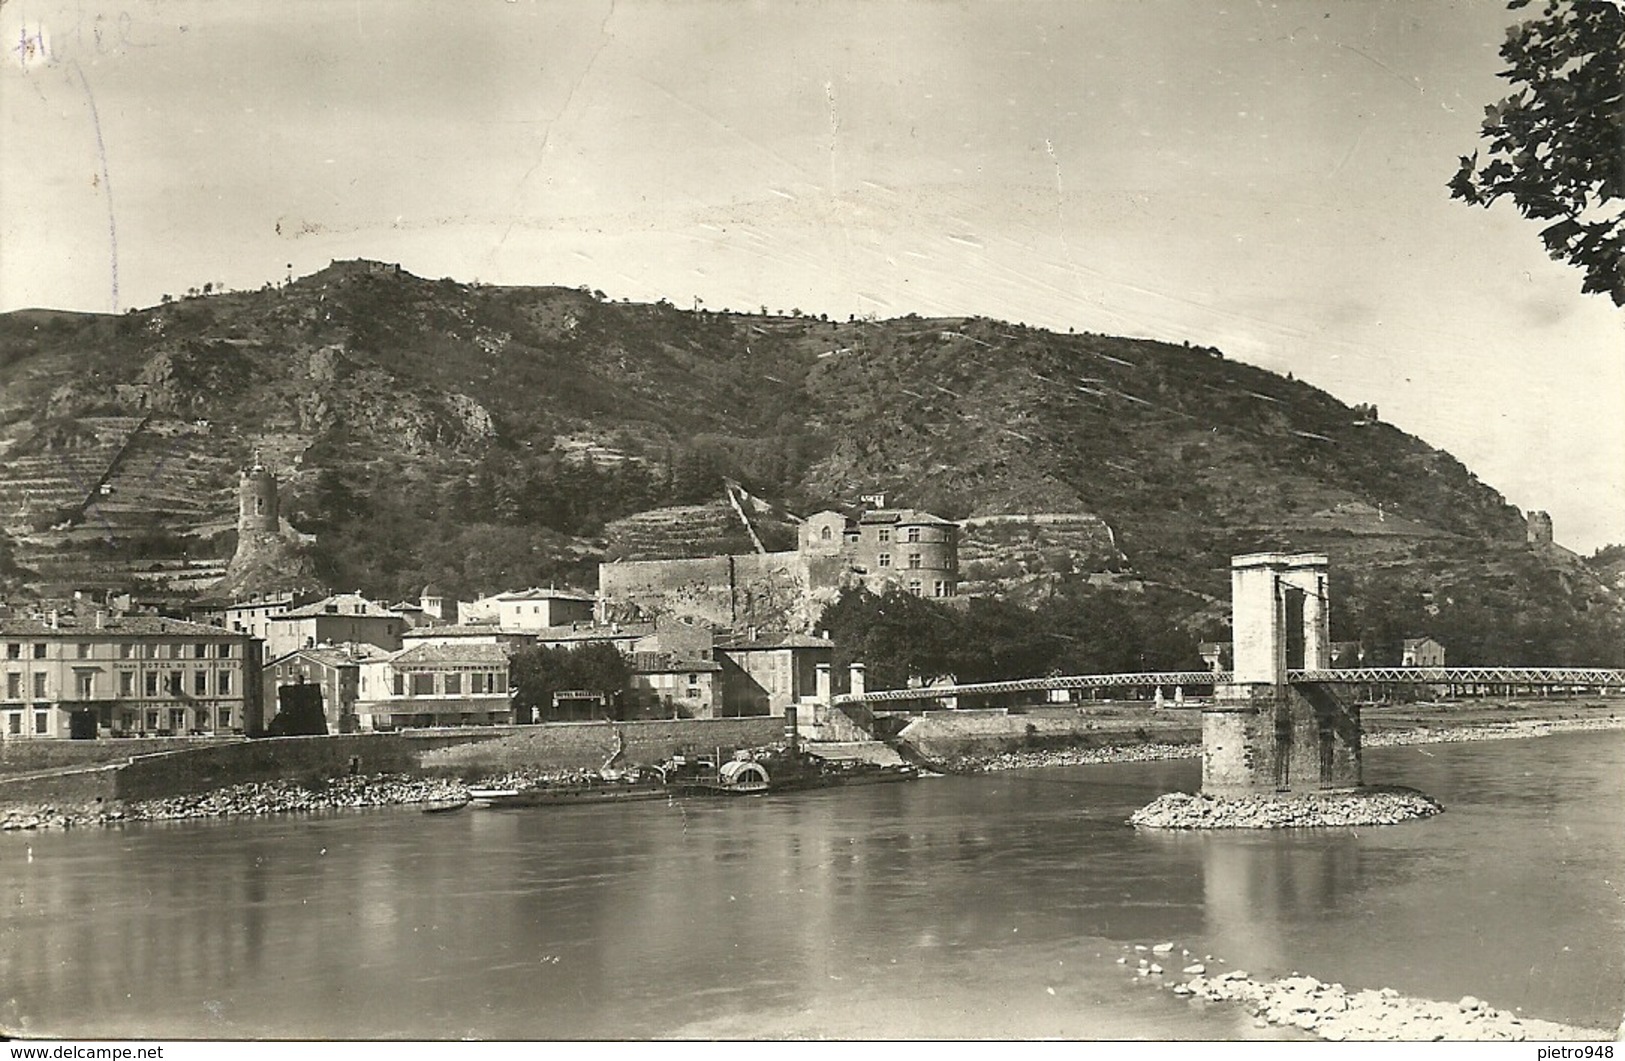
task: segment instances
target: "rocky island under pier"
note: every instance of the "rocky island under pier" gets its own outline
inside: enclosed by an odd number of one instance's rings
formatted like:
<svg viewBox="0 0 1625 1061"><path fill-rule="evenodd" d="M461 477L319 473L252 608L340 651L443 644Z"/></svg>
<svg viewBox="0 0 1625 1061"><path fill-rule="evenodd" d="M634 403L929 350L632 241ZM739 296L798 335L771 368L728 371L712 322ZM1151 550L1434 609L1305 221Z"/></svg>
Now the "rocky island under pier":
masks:
<svg viewBox="0 0 1625 1061"><path fill-rule="evenodd" d="M1388 825L1435 815L1444 809L1438 802L1416 790L1394 786L1363 788L1347 792L1288 795L1237 796L1177 793L1164 794L1129 818L1134 827L1165 829L1275 829Z"/></svg>

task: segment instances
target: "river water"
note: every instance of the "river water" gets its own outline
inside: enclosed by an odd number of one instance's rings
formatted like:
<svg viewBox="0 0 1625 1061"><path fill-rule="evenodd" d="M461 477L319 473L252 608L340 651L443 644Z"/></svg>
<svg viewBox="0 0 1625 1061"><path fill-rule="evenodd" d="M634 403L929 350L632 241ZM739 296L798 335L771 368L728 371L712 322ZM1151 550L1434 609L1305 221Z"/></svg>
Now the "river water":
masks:
<svg viewBox="0 0 1625 1061"><path fill-rule="evenodd" d="M1369 750L1367 781L1410 784L1444 801L1449 811L1431 820L1378 829L1196 835L1135 832L1122 820L1158 793L1197 785L1196 761L1050 769L764 798L426 815L395 809L0 836L0 1024L14 1033L70 1037L249 1038L1035 1037L1224 1039L1279 1036L1235 1008L1188 1001L1134 977L1124 947L1176 941L1171 969L1205 954L1255 975L1292 973L1446 1000L1470 993L1530 1016L1612 1029L1625 1009L1625 732Z"/></svg>

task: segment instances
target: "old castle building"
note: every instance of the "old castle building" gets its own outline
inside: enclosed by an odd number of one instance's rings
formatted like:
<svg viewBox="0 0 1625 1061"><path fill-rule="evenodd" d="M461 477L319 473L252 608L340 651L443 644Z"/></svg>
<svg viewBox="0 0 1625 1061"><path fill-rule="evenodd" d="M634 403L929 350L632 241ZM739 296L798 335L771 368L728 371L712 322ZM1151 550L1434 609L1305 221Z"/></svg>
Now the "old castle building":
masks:
<svg viewBox="0 0 1625 1061"><path fill-rule="evenodd" d="M207 593L206 600L221 603L243 601L257 595L299 593L322 589L300 535L282 523L278 483L273 473L256 458L253 465L240 474L238 494L237 546L225 574Z"/></svg>
<svg viewBox="0 0 1625 1061"><path fill-rule="evenodd" d="M926 597L949 598L958 595L958 525L920 510L875 508L854 517L828 510L801 521L795 550L693 558L607 562L600 565L600 605L604 621L633 621L685 616L719 629L805 630L841 589L858 585L880 594L892 589Z"/></svg>

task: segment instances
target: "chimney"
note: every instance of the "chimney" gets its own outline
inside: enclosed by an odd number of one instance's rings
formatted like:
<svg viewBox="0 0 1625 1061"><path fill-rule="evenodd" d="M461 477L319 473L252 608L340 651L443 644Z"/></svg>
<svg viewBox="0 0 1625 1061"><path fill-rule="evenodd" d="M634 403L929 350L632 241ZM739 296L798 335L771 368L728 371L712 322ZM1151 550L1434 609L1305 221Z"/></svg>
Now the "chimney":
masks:
<svg viewBox="0 0 1625 1061"><path fill-rule="evenodd" d="M57 609L54 608L49 611L49 624L52 630L59 629L59 614Z"/></svg>
<svg viewBox="0 0 1625 1061"><path fill-rule="evenodd" d="M105 610L98 608L95 613L95 628L99 630L104 629L106 624L107 614Z"/></svg>
<svg viewBox="0 0 1625 1061"><path fill-rule="evenodd" d="M866 693L865 664L856 661L850 664L849 675L849 693L856 698L862 698Z"/></svg>
<svg viewBox="0 0 1625 1061"><path fill-rule="evenodd" d="M820 703L828 705L832 699L832 664L825 662L815 664L816 700Z"/></svg>

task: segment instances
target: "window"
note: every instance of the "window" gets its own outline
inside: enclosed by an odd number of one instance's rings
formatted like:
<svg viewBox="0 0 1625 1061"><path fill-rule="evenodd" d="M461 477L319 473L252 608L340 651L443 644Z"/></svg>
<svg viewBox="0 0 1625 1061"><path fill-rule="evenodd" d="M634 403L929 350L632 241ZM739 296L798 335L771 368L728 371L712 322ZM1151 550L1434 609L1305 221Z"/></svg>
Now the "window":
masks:
<svg viewBox="0 0 1625 1061"><path fill-rule="evenodd" d="M910 553L908 559L908 567L911 569L918 569L922 567L922 559L921 554L915 553Z"/></svg>
<svg viewBox="0 0 1625 1061"><path fill-rule="evenodd" d="M47 696L47 676L43 673L37 673L33 675L33 698L36 700L44 700Z"/></svg>
<svg viewBox="0 0 1625 1061"><path fill-rule="evenodd" d="M122 697L130 697L134 695L134 672L125 671L119 673L119 695Z"/></svg>
<svg viewBox="0 0 1625 1061"><path fill-rule="evenodd" d="M146 714L146 730L151 731L158 729L159 712L155 710L149 710Z"/></svg>
<svg viewBox="0 0 1625 1061"><path fill-rule="evenodd" d="M34 643L32 654L34 659L46 659L46 643Z"/></svg>
<svg viewBox="0 0 1625 1061"><path fill-rule="evenodd" d="M78 643L76 647L76 654L78 659L88 659L91 655L91 644L87 643Z"/></svg>
<svg viewBox="0 0 1625 1061"><path fill-rule="evenodd" d="M229 696L232 692L232 672L228 670L221 670L217 672L216 685L216 696Z"/></svg>
<svg viewBox="0 0 1625 1061"><path fill-rule="evenodd" d="M393 695L397 696L401 696L405 695L404 675L396 672L393 676Z"/></svg>
<svg viewBox="0 0 1625 1061"><path fill-rule="evenodd" d="M120 643L119 650L119 658L127 660L133 658L135 653L135 645L131 643Z"/></svg>
<svg viewBox="0 0 1625 1061"><path fill-rule="evenodd" d="M908 584L908 589L910 593L917 596L921 595L922 585L920 580L916 579L911 579Z"/></svg>
<svg viewBox="0 0 1625 1061"><path fill-rule="evenodd" d="M183 693L184 689L182 672L177 670L168 672L165 682L165 689L171 695L179 696Z"/></svg>
<svg viewBox="0 0 1625 1061"><path fill-rule="evenodd" d="M457 695L461 694L462 688L462 675L459 673L447 673L444 677L444 692L448 694Z"/></svg>
<svg viewBox="0 0 1625 1061"><path fill-rule="evenodd" d="M482 694L487 692L486 685L486 675L482 673L475 673L471 675L471 683L470 692L473 694Z"/></svg>
<svg viewBox="0 0 1625 1061"><path fill-rule="evenodd" d="M421 673L412 673L411 678L411 696L426 696L434 694L434 675L431 671Z"/></svg>
<svg viewBox="0 0 1625 1061"><path fill-rule="evenodd" d="M19 735L21 732L21 723L22 715L18 712L12 712L8 714L7 727L8 733L12 735Z"/></svg>
<svg viewBox="0 0 1625 1061"><path fill-rule="evenodd" d="M21 658L21 643L7 643L6 648L6 658L13 660Z"/></svg>
<svg viewBox="0 0 1625 1061"><path fill-rule="evenodd" d="M209 711L202 709L196 710L196 728L202 730L207 730L209 727Z"/></svg>
<svg viewBox="0 0 1625 1061"><path fill-rule="evenodd" d="M824 541L830 541L833 537L832 529L828 526L824 526L820 532L820 538Z"/></svg>
<svg viewBox="0 0 1625 1061"><path fill-rule="evenodd" d="M891 566L891 554L887 553L879 553L877 556L877 566L882 568Z"/></svg>
<svg viewBox="0 0 1625 1061"><path fill-rule="evenodd" d="M93 698L94 682L94 674L89 672L76 674L77 696L78 700L88 700Z"/></svg>
<svg viewBox="0 0 1625 1061"><path fill-rule="evenodd" d="M173 659L179 659L183 658L184 652L183 653L184 646L179 643L171 643L168 647L168 658Z"/></svg>
<svg viewBox="0 0 1625 1061"><path fill-rule="evenodd" d="M218 658L223 659L232 657L232 646L230 642L218 644Z"/></svg>
<svg viewBox="0 0 1625 1061"><path fill-rule="evenodd" d="M891 533L889 528L880 528L877 533L877 540L882 543L887 543L891 541Z"/></svg>
<svg viewBox="0 0 1625 1061"><path fill-rule="evenodd" d="M196 696L203 696L207 694L207 672L203 670L196 670L193 676L193 694Z"/></svg>
<svg viewBox="0 0 1625 1061"><path fill-rule="evenodd" d="M133 732L136 728L136 721L137 715L133 712L124 712L120 715L122 728L126 732Z"/></svg>
<svg viewBox="0 0 1625 1061"><path fill-rule="evenodd" d="M199 642L193 645L193 658L198 659L206 658L207 648L207 643Z"/></svg>
<svg viewBox="0 0 1625 1061"><path fill-rule="evenodd" d="M226 729L231 727L231 709L224 707L219 710L220 728Z"/></svg>
<svg viewBox="0 0 1625 1061"><path fill-rule="evenodd" d="M920 541L920 529L916 527L912 527L907 529L907 541L910 543L916 543Z"/></svg>
<svg viewBox="0 0 1625 1061"><path fill-rule="evenodd" d="M35 712L34 719L34 730L35 734L46 734L48 731L48 724L49 718L47 712Z"/></svg>
<svg viewBox="0 0 1625 1061"><path fill-rule="evenodd" d="M488 676L489 693L500 693L506 691L506 674L493 673Z"/></svg>
<svg viewBox="0 0 1625 1061"><path fill-rule="evenodd" d="M171 709L169 723L170 729L178 733L186 730L186 713L184 709Z"/></svg>
<svg viewBox="0 0 1625 1061"><path fill-rule="evenodd" d="M690 673L687 677L688 684L691 686L698 685L699 677L697 673Z"/></svg>
<svg viewBox="0 0 1625 1061"><path fill-rule="evenodd" d="M948 596L948 585L946 581L939 580L934 583L934 595L937 597L943 597Z"/></svg>
<svg viewBox="0 0 1625 1061"><path fill-rule="evenodd" d="M7 674L6 687L6 699L14 701L21 700L22 677L20 673L12 672Z"/></svg>
<svg viewBox="0 0 1625 1061"><path fill-rule="evenodd" d="M144 692L147 697L156 697L158 693L158 675L156 671L147 671L144 675Z"/></svg>
<svg viewBox="0 0 1625 1061"><path fill-rule="evenodd" d="M700 695L700 689L696 686L691 686L686 691L687 698L698 698Z"/></svg>

